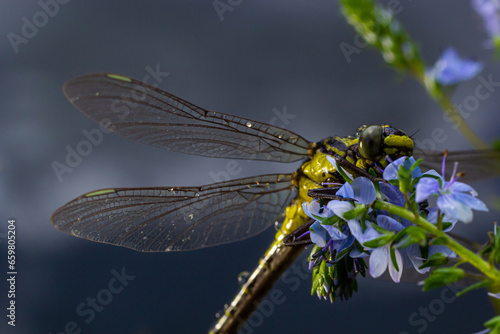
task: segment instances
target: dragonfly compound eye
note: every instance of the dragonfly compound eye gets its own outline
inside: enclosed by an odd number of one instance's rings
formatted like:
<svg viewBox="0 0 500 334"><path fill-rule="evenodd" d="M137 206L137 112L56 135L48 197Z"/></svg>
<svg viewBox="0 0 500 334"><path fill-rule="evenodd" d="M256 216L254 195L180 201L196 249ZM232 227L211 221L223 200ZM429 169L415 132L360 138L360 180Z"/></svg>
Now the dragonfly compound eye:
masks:
<svg viewBox="0 0 500 334"><path fill-rule="evenodd" d="M383 130L381 126L373 125L363 130L360 136L359 141L359 151L362 157L371 160L375 161L382 155L383 151Z"/></svg>

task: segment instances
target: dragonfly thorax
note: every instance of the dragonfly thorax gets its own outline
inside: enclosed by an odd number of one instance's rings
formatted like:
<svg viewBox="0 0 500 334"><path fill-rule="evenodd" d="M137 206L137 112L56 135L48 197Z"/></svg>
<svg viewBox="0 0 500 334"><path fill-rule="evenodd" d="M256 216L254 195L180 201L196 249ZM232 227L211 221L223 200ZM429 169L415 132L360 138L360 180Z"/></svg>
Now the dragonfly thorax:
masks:
<svg viewBox="0 0 500 334"><path fill-rule="evenodd" d="M329 182L334 182L343 183L343 180L332 165L327 159L327 156L341 158L358 167L367 170L377 164L384 168L388 163L402 156L411 156L414 146L413 140L402 131L387 125L375 125L367 126L365 125L358 128L355 136L340 137L338 136L327 138L315 144L317 148L309 161L303 164L300 171L311 180L318 183Z"/></svg>

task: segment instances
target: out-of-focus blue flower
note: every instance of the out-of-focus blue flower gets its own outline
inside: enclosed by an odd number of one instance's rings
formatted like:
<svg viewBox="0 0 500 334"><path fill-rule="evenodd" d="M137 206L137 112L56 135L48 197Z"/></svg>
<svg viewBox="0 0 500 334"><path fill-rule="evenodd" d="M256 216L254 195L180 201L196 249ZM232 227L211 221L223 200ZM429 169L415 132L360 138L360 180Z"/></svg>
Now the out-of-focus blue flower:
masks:
<svg viewBox="0 0 500 334"><path fill-rule="evenodd" d="M500 35L500 19L499 15L500 11L500 0L472 0L471 2L472 6L477 13L482 17L484 23L485 29L492 39L498 38Z"/></svg>
<svg viewBox="0 0 500 334"><path fill-rule="evenodd" d="M435 79L435 81L443 85L453 85L463 81L468 80L476 76L484 68L483 63L472 60L462 59L454 48L450 47L445 50L432 69L427 74Z"/></svg>
<svg viewBox="0 0 500 334"><path fill-rule="evenodd" d="M457 162L449 182L444 180L444 157L443 164L442 176L433 170L426 173L420 180L416 186L416 201L419 203L427 199L432 195L438 196L437 205L440 210L448 216L447 219L456 219L466 223L471 222L473 217L472 209L482 211L488 211L486 205L480 200L476 198L477 193L473 188L466 184L458 181L456 176ZM435 177L424 177L427 175L432 175Z"/></svg>

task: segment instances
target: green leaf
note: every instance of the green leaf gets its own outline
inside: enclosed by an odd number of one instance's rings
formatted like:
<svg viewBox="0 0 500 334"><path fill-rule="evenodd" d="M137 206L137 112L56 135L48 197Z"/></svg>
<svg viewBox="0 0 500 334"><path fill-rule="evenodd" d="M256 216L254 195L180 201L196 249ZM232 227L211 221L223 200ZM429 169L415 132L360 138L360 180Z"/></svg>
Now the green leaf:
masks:
<svg viewBox="0 0 500 334"><path fill-rule="evenodd" d="M457 296L458 297L463 295L468 292L473 290L478 289L489 286L491 283L491 281L489 280L484 280L471 285L465 288L461 291L456 294Z"/></svg>
<svg viewBox="0 0 500 334"><path fill-rule="evenodd" d="M333 216L328 218L327 218L322 221L321 222L322 225L334 225L340 222L341 218L337 216Z"/></svg>
<svg viewBox="0 0 500 334"><path fill-rule="evenodd" d="M439 183L441 187L443 187L442 180L440 176L429 174L424 174L422 177L422 178L425 177L433 178L437 180L438 180Z"/></svg>
<svg viewBox="0 0 500 334"><path fill-rule="evenodd" d="M399 268L396 258L395 251L394 247L390 247L390 254L391 260L395 269L399 272L400 271Z"/></svg>
<svg viewBox="0 0 500 334"><path fill-rule="evenodd" d="M431 245L447 245L447 240L443 237L440 237L433 239L431 243L433 244Z"/></svg>
<svg viewBox="0 0 500 334"><path fill-rule="evenodd" d="M414 164L412 165L410 169L410 173L418 167L420 166L423 161L423 159L419 158L421 159L416 160Z"/></svg>
<svg viewBox="0 0 500 334"><path fill-rule="evenodd" d="M443 231L444 230L445 230L451 226L452 226L452 223L450 222L442 222Z"/></svg>
<svg viewBox="0 0 500 334"><path fill-rule="evenodd" d="M371 240L364 243L363 246L370 248L375 248L383 246L392 241L394 235L386 234L382 236Z"/></svg>
<svg viewBox="0 0 500 334"><path fill-rule="evenodd" d="M420 228L416 226L409 226L398 233L395 238L395 243L399 243L397 245L398 248L404 248L416 243L422 246L426 246L428 242L427 236L425 231ZM403 236L407 236L403 240L399 241Z"/></svg>
<svg viewBox="0 0 500 334"><path fill-rule="evenodd" d="M405 168L403 164L401 164L398 171L399 187L401 193L405 194L409 192L411 188L411 183L412 179L410 171L409 171Z"/></svg>
<svg viewBox="0 0 500 334"><path fill-rule="evenodd" d="M436 253L433 255L418 268L421 269L428 267L436 266L440 266L444 264L448 263L448 259L444 254L440 253Z"/></svg>
<svg viewBox="0 0 500 334"><path fill-rule="evenodd" d="M395 179L387 181L392 185L399 187L399 181L398 179Z"/></svg>
<svg viewBox="0 0 500 334"><path fill-rule="evenodd" d="M450 284L460 280L465 276L465 272L459 268L451 268L445 267L447 268L438 268L432 272L430 276L426 279L424 281L423 291L427 291L432 289Z"/></svg>
<svg viewBox="0 0 500 334"><path fill-rule="evenodd" d="M387 230L376 224L371 224L371 225L375 230L376 231L379 233L384 234L390 234L394 235L395 233L392 231Z"/></svg>
<svg viewBox="0 0 500 334"><path fill-rule="evenodd" d="M493 328L498 328L500 325L500 316L496 316L486 322L484 324L485 327L488 328L492 329Z"/></svg>
<svg viewBox="0 0 500 334"><path fill-rule="evenodd" d="M369 210L367 208L365 205L361 204L354 207L354 209L348 211L343 214L343 218L347 220L350 220L356 218Z"/></svg>
<svg viewBox="0 0 500 334"><path fill-rule="evenodd" d="M312 249L308 258L308 261L311 261L312 257L312 255L316 253L322 249L318 246L314 244L314 247Z"/></svg>
<svg viewBox="0 0 500 334"><path fill-rule="evenodd" d="M496 233L494 233L495 247L496 248L500 247L500 227L496 226Z"/></svg>

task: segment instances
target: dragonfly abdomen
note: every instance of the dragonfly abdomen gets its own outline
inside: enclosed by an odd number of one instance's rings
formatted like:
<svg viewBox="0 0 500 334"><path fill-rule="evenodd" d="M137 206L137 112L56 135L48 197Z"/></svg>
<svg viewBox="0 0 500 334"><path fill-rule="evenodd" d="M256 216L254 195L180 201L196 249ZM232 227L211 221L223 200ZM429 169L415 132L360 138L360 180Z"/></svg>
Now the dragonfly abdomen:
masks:
<svg viewBox="0 0 500 334"><path fill-rule="evenodd" d="M282 240L284 237L300 226L306 223L310 219L302 212L302 206L303 200L299 198L286 208L286 217L281 228L277 233L274 241L268 249L256 268L242 287L229 306L225 307L224 312L213 327L209 331L210 334L226 334L237 333L239 328L243 325L262 300L267 294L286 269L292 264L299 254L303 251L304 247L288 247L283 245Z"/></svg>
<svg viewBox="0 0 500 334"><path fill-rule="evenodd" d="M211 334L219 334L224 333L226 334L237 333L239 328L243 325L282 274L293 262L302 251L304 247L286 247L277 242L274 242L267 254L261 261L248 280L242 287L230 305L225 308L224 313L214 326L209 332Z"/></svg>

